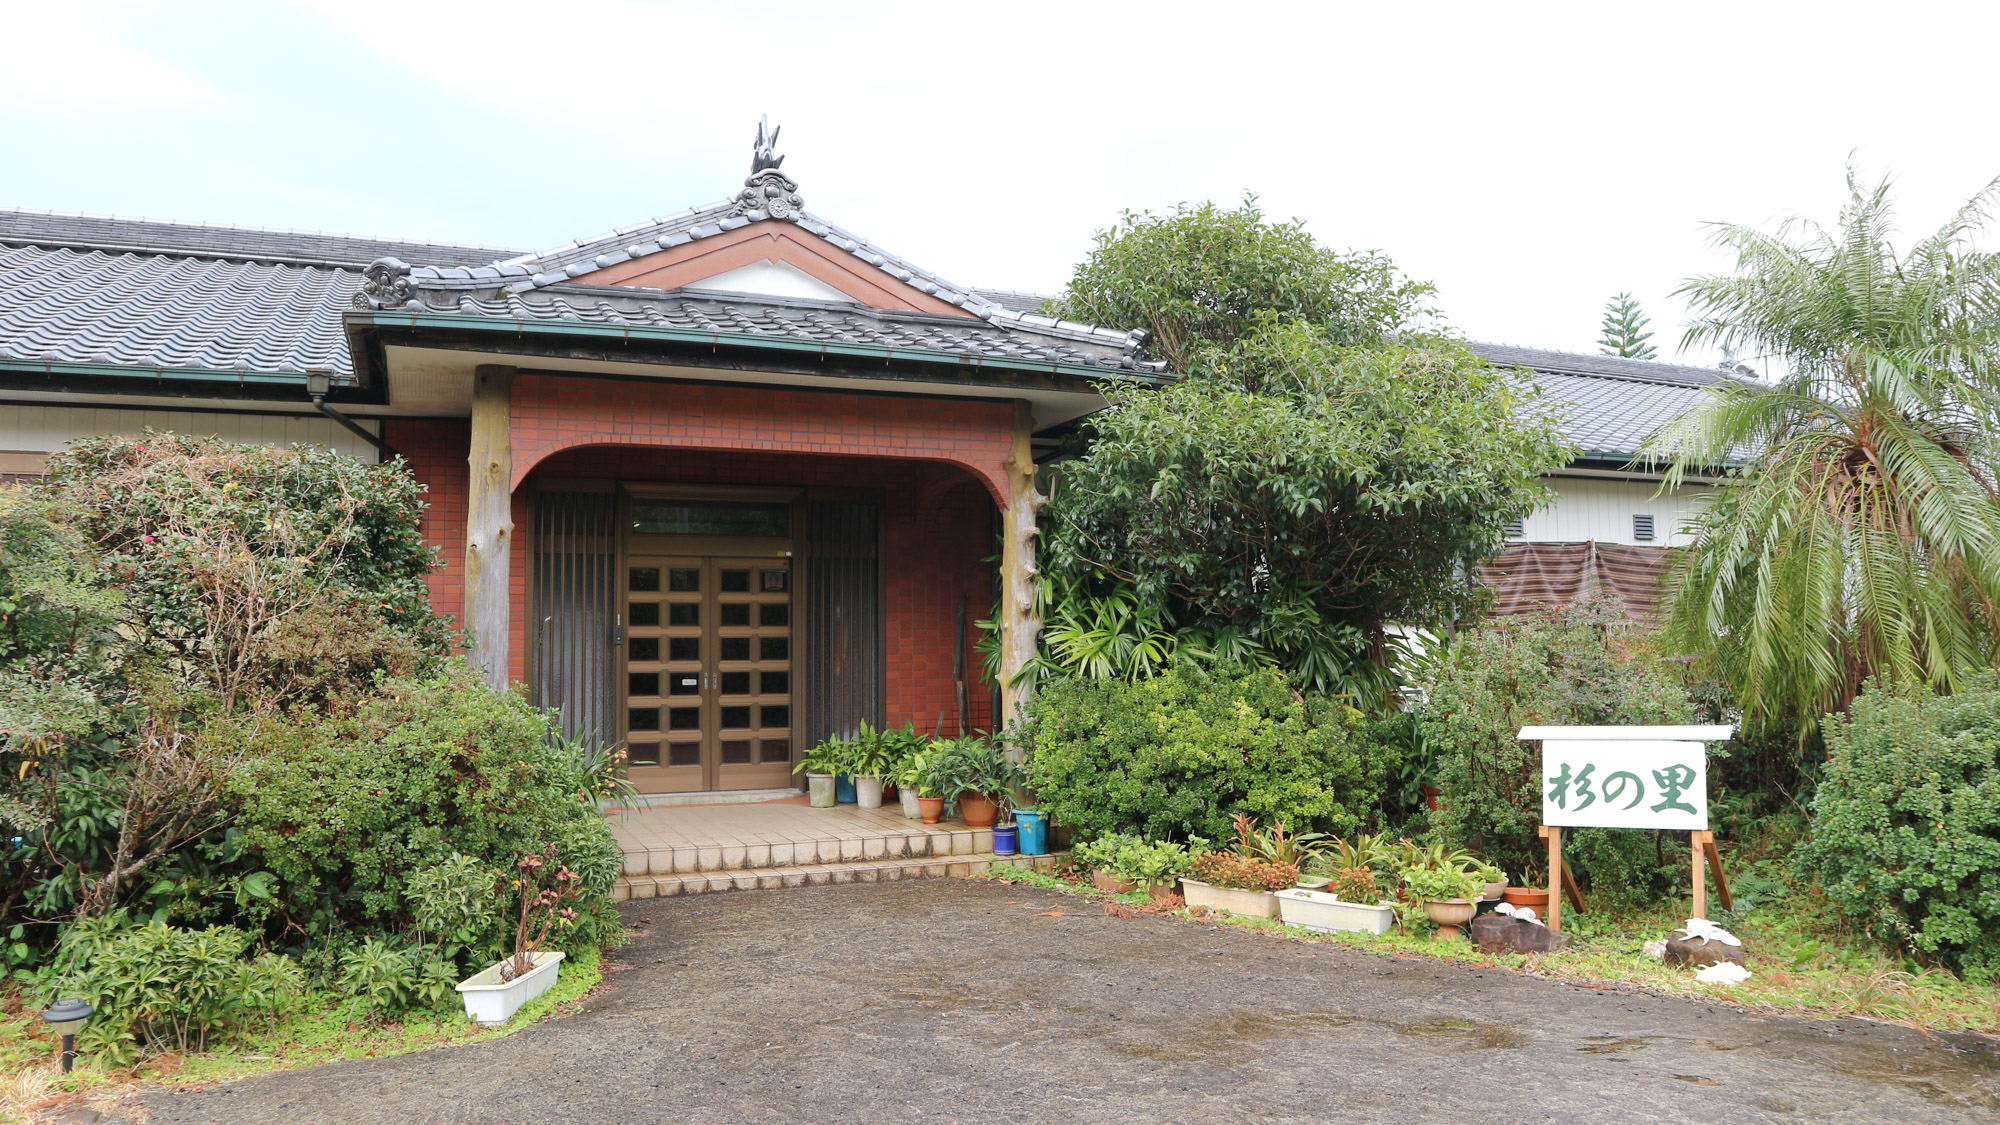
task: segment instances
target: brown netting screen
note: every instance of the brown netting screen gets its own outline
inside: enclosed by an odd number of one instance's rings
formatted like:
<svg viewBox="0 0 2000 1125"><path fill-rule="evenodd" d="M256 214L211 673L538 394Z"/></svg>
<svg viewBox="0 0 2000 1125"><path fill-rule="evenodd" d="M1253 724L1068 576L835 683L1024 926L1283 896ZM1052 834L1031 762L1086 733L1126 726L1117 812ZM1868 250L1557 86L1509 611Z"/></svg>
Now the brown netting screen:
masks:
<svg viewBox="0 0 2000 1125"><path fill-rule="evenodd" d="M1663 548L1597 544L1593 542L1510 544L1493 557L1480 571L1480 579L1495 590L1494 615L1507 616L1533 612L1574 603L1593 590L1600 590L1620 600L1630 618L1649 619L1657 612L1663 580L1672 560L1672 548Z"/></svg>

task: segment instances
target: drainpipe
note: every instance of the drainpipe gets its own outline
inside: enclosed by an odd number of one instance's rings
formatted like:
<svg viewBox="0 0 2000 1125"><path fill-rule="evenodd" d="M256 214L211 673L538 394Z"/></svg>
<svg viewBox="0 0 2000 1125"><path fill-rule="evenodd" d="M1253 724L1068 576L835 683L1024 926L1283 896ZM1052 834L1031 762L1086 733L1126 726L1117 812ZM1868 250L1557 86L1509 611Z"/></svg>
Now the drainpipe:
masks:
<svg viewBox="0 0 2000 1125"><path fill-rule="evenodd" d="M331 388L332 373L328 368L307 369L306 375L307 389L314 405L321 413L364 440L383 454L385 458L393 459L402 455L384 440L328 405L324 400Z"/></svg>

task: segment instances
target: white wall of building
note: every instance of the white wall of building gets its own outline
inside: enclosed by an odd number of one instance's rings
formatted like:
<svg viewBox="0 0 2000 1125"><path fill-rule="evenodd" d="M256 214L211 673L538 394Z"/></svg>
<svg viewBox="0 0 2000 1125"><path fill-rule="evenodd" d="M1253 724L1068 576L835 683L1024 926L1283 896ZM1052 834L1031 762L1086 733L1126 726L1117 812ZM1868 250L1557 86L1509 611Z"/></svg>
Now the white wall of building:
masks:
<svg viewBox="0 0 2000 1125"><path fill-rule="evenodd" d="M1679 530L1715 490L1706 486L1687 486L1671 494L1656 496L1657 482L1563 476L1546 478L1543 483L1555 494L1554 502L1525 518L1522 536L1509 538L1509 542L1580 542L1591 539L1599 543L1665 547L1684 545L1690 538ZM1654 518L1655 537L1650 541L1635 539L1633 515L1650 513Z"/></svg>
<svg viewBox="0 0 2000 1125"><path fill-rule="evenodd" d="M284 447L296 444L321 444L373 464L377 459L376 449L327 417L316 415L257 415L91 406L55 406L0 404L0 452L17 455L59 451L72 439L108 433L135 435L147 429L214 437L237 443ZM360 425L379 434L379 423L364 420ZM8 471L24 471L11 466Z"/></svg>

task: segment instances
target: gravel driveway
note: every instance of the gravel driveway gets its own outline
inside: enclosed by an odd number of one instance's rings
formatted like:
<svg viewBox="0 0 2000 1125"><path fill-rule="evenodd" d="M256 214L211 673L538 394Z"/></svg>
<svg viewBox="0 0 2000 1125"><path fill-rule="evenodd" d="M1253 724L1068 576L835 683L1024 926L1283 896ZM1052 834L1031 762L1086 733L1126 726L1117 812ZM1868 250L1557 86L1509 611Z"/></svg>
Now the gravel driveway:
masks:
<svg viewBox="0 0 2000 1125"><path fill-rule="evenodd" d="M155 1094L147 1101L156 1125L303 1122L451 1125L492 1122L1310 1122L1991 1122L2000 1118L2000 1063L1989 1043L1938 1039L1891 1027L1748 1015L1695 1002L1574 987L1461 966L1363 954L1230 928L1149 917L1120 920L1077 898L977 881L941 880L720 894L628 904L625 916L641 928L606 989L579 1015L538 1025L505 1040L259 1077L199 1094Z"/></svg>

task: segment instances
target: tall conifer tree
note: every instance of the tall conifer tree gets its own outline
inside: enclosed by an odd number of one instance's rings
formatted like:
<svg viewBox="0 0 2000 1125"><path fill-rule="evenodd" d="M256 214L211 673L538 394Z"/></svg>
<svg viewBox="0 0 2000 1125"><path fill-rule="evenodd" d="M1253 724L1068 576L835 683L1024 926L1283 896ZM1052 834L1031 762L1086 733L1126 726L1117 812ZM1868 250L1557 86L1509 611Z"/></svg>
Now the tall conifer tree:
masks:
<svg viewBox="0 0 2000 1125"><path fill-rule="evenodd" d="M1649 321L1629 292L1620 294L1607 303L1602 323L1601 354L1652 361L1656 356L1656 350L1649 342L1652 334L1645 329Z"/></svg>

